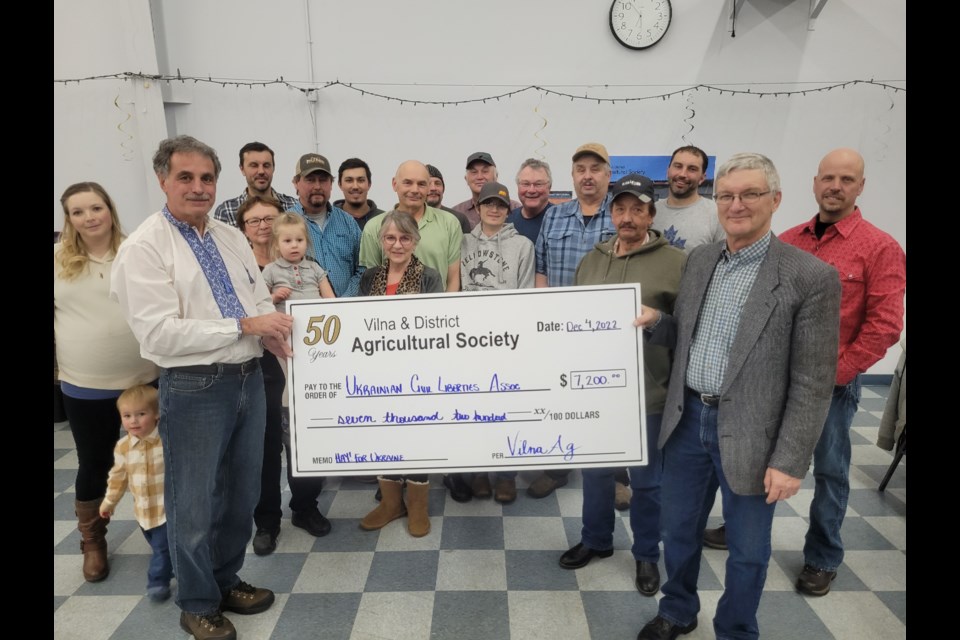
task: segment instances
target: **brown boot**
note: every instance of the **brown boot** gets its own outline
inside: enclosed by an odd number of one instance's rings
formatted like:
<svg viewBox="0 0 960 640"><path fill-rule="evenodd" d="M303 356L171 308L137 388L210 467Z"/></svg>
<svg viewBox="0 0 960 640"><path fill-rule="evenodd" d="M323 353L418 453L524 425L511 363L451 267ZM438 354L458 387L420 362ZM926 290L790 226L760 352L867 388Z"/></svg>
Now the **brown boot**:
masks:
<svg viewBox="0 0 960 640"><path fill-rule="evenodd" d="M78 520L78 529L81 534L81 549L84 557L83 564L83 574L86 581L97 582L106 578L109 573L109 566L107 556L107 545L105 537L107 530L107 521L100 517L99 510L101 499L86 501L75 501L75 510Z"/></svg>
<svg viewBox="0 0 960 640"><path fill-rule="evenodd" d="M428 512L428 502L430 486L429 482L415 482L407 480L406 505L408 516L408 531L412 537L423 537L429 533L431 527Z"/></svg>
<svg viewBox="0 0 960 640"><path fill-rule="evenodd" d="M402 497L403 481L391 480L380 477L378 481L382 497L378 506L364 517L360 524L360 528L368 531L379 530L390 522L405 515L406 511Z"/></svg>

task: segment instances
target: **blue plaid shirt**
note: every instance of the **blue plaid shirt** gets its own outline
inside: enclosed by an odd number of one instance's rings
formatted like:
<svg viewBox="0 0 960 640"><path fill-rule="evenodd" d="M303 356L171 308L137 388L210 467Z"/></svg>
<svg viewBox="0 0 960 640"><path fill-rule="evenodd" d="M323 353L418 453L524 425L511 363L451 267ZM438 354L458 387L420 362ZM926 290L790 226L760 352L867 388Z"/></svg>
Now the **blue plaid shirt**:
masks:
<svg viewBox="0 0 960 640"><path fill-rule="evenodd" d="M360 278L365 269L359 262L361 231L355 220L343 210L328 203L326 220L322 227L304 215L301 203L298 200L292 210L304 217L310 237L311 245L308 254L326 270L328 279L337 297L353 297L358 295Z"/></svg>
<svg viewBox="0 0 960 640"><path fill-rule="evenodd" d="M605 241L617 234L612 222L610 211L611 195L608 193L597 213L593 217L584 218L578 200L572 200L552 207L545 213L541 229L535 245L536 265L536 272L547 276L548 286L552 287L573 285L576 268L581 260L597 243Z"/></svg>
<svg viewBox="0 0 960 640"><path fill-rule="evenodd" d="M759 240L735 253L723 250L715 268L703 300L690 349L686 379L686 385L699 393L719 395L728 362L729 353L737 333L742 308L754 284L761 265L770 245L771 232Z"/></svg>
<svg viewBox="0 0 960 640"><path fill-rule="evenodd" d="M236 214L241 204L247 199L248 195L247 190L245 189L238 197L226 200L217 207L214 213L214 219L220 221L237 227ZM298 203L298 199L275 191L271 188L271 195L280 202L283 208L282 211L290 211L294 210Z"/></svg>

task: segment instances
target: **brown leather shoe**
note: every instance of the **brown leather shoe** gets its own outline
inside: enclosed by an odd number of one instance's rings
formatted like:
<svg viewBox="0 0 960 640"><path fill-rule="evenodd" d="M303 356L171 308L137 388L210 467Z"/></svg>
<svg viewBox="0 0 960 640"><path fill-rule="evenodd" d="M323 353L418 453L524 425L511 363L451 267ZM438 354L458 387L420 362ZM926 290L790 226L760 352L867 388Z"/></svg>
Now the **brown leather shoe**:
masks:
<svg viewBox="0 0 960 640"><path fill-rule="evenodd" d="M629 509L632 496L632 491L630 487L619 482L615 482L615 509L618 511L625 511Z"/></svg>
<svg viewBox="0 0 960 640"><path fill-rule="evenodd" d="M712 529L705 529L703 536L703 544L708 547L713 549L724 550L728 549L725 532L725 525L721 524L718 528Z"/></svg>
<svg viewBox="0 0 960 640"><path fill-rule="evenodd" d="M109 574L109 565L107 555L107 543L105 537L107 530L107 520L100 517L99 510L101 499L85 501L75 501L75 511L78 521L78 529L81 535L81 550L83 554L83 574L86 581L97 582L106 578Z"/></svg>
<svg viewBox="0 0 960 640"><path fill-rule="evenodd" d="M836 578L836 571L830 571L823 569L819 569L810 565L805 565L796 584L797 590L807 595L816 596L823 596L829 593L832 581Z"/></svg>
<svg viewBox="0 0 960 640"><path fill-rule="evenodd" d="M275 599L275 595L271 590L263 588L257 588L241 580L228 592L224 595L221 601L221 610L234 612L243 615L256 614L265 611L271 607Z"/></svg>
<svg viewBox="0 0 960 640"><path fill-rule="evenodd" d="M555 478L543 473L528 486L527 493L530 497L538 499L546 497L552 493L558 488L564 486L568 483L568 474Z"/></svg>
<svg viewBox="0 0 960 640"><path fill-rule="evenodd" d="M474 474L471 486L472 496L479 499L486 499L491 497L492 493L491 487L488 475L486 472L478 472Z"/></svg>
<svg viewBox="0 0 960 640"><path fill-rule="evenodd" d="M183 630L189 633L197 640L236 640L237 634L233 624L219 612L205 616L201 616L181 611L180 625Z"/></svg>
<svg viewBox="0 0 960 640"><path fill-rule="evenodd" d="M696 629L698 623L696 619L687 626L682 626L676 625L663 618L658 616L646 624L637 636L637 640L674 640L680 636L687 634Z"/></svg>
<svg viewBox="0 0 960 640"><path fill-rule="evenodd" d="M516 482L514 477L497 477L494 486L494 500L499 503L504 504L508 504L514 502L517 496Z"/></svg>

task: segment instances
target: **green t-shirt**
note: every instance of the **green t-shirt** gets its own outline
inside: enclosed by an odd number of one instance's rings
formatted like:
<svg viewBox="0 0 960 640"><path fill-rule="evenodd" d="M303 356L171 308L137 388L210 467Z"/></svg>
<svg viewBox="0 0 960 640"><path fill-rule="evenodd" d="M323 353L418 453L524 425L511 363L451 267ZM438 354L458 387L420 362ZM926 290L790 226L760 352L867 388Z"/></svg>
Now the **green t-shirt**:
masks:
<svg viewBox="0 0 960 640"><path fill-rule="evenodd" d="M460 222L450 213L427 206L423 215L418 224L421 237L414 254L423 263L439 272L445 289L447 285L447 276L449 265L460 262L460 251L463 235ZM359 260L361 265L367 268L382 265L384 260L382 249L379 239L379 235L384 215L379 215L365 223L361 238Z"/></svg>

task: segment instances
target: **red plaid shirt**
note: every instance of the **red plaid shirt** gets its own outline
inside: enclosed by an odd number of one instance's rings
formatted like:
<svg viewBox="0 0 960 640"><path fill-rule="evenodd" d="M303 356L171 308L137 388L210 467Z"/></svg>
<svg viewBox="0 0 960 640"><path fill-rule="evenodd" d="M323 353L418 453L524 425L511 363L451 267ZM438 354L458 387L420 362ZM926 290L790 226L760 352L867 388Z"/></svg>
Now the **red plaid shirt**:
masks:
<svg viewBox="0 0 960 640"><path fill-rule="evenodd" d="M815 233L816 216L808 222L783 232L780 239L805 251L834 266L840 275L842 290L840 317L840 336L836 384L845 385L882 358L889 347L899 340L903 325L906 264L904 251L893 237L863 219L858 207L850 215L828 228L819 240Z"/></svg>

